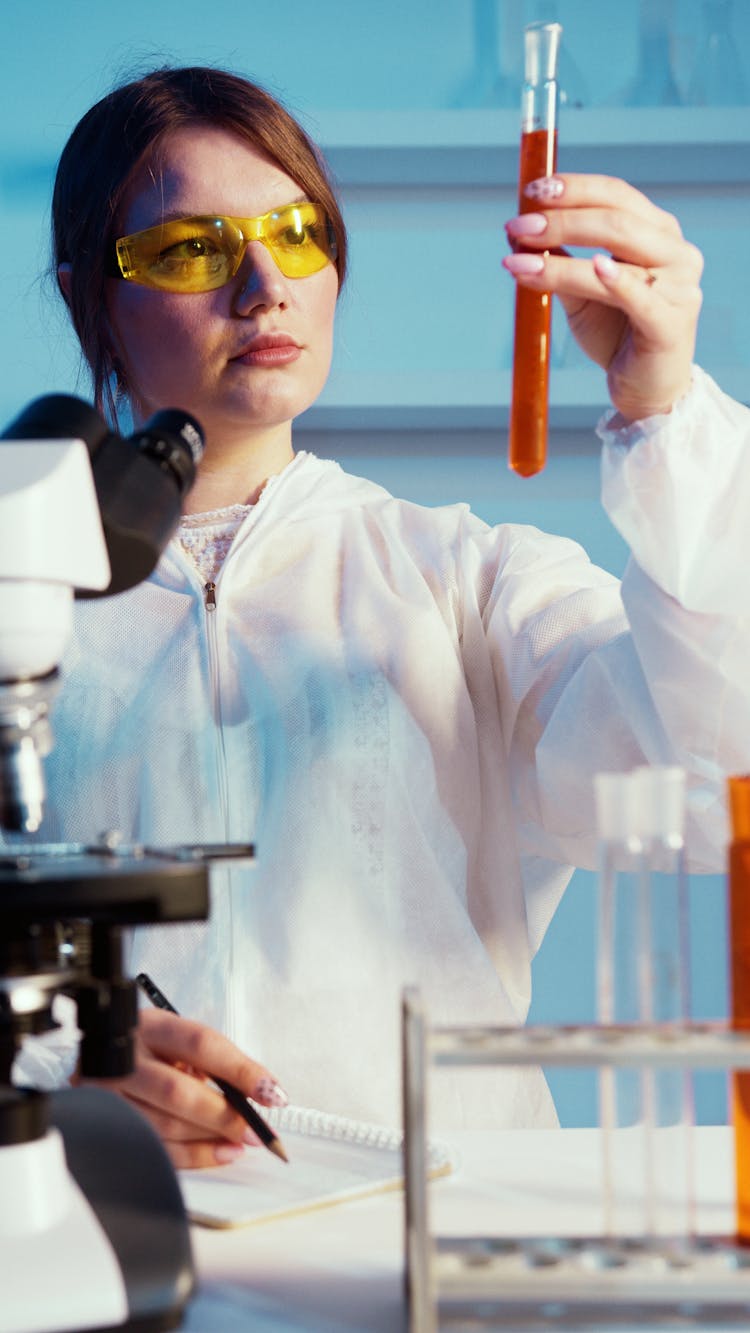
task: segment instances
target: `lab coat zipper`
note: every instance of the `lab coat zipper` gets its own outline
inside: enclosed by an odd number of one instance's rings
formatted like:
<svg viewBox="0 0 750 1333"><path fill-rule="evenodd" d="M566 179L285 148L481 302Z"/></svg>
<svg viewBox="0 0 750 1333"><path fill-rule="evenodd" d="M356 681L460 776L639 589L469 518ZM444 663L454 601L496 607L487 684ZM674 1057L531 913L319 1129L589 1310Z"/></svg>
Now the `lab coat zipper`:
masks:
<svg viewBox="0 0 750 1333"><path fill-rule="evenodd" d="M224 829L224 840L230 842L228 767L221 704L220 665L216 616L217 610L217 591L215 582L209 580L204 587L204 593L212 709L217 731L217 782ZM238 1009L234 949L233 870L228 865L216 876L224 882L212 898L212 914L221 914L225 926L223 952L226 963L226 978L225 999L226 1011L225 1034L234 1041L241 1037L238 1025Z"/></svg>
<svg viewBox="0 0 750 1333"><path fill-rule="evenodd" d="M224 839L230 841L228 789L228 769L225 745L222 714L218 641L216 622L217 598L216 584L210 580L204 587L204 600L206 611L207 636L212 709L217 731L217 781L224 831Z"/></svg>

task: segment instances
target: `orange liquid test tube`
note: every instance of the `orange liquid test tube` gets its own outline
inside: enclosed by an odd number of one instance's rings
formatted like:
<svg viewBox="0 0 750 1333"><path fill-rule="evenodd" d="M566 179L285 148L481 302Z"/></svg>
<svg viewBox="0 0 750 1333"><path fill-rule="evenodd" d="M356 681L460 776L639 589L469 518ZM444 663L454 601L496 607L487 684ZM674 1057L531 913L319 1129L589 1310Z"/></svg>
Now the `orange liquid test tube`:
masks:
<svg viewBox="0 0 750 1333"><path fill-rule="evenodd" d="M509 431L508 459L510 468L521 475L532 476L546 465L552 294L535 292L517 285L516 291L512 391ZM522 97L518 208L520 213L535 211L539 205L523 196L524 187L533 180L553 174L556 169L558 85L556 79L556 65L562 29L559 24L532 24L525 28L525 80Z"/></svg>
<svg viewBox="0 0 750 1333"><path fill-rule="evenodd" d="M729 851L728 884L729 895L728 910L730 979L730 1019L733 1028L750 1032L750 775L729 777L728 783L732 838ZM750 1070L734 1070L731 1079L731 1115L734 1135L735 1169L736 1229L738 1243L750 1246Z"/></svg>

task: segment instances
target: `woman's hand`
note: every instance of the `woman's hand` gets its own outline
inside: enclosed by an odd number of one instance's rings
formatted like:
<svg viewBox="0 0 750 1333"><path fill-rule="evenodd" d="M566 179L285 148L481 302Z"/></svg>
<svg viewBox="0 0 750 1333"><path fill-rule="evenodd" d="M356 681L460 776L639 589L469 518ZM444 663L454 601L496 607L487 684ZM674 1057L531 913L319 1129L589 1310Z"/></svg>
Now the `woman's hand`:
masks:
<svg viewBox="0 0 750 1333"><path fill-rule="evenodd" d="M210 1083L213 1075L232 1083L254 1101L265 1106L286 1106L287 1096L266 1068L245 1056L231 1041L206 1026L162 1010L142 1010L135 1040L135 1070L127 1079L107 1081L107 1085L120 1093L145 1115L164 1143L176 1167L206 1167L229 1162L241 1155L246 1145L256 1146L260 1140Z"/></svg>
<svg viewBox="0 0 750 1333"><path fill-rule="evenodd" d="M524 192L536 211L519 215L505 226L512 246L524 248L506 257L502 263L524 288L555 292L564 307L572 333L586 354L606 370L611 401L624 418L631 420L667 411L689 388L698 317L702 299L699 284L703 266L701 251L684 239L677 220L623 180L601 176L562 174L532 182ZM572 257L565 252L568 246L582 246L599 251L591 258Z"/></svg>

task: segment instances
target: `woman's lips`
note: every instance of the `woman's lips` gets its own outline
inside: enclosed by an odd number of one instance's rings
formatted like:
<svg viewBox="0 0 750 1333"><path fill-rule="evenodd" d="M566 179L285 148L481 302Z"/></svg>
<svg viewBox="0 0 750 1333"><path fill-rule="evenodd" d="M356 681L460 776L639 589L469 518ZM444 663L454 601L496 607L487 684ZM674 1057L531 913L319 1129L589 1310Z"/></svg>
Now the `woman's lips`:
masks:
<svg viewBox="0 0 750 1333"><path fill-rule="evenodd" d="M231 360L237 363L249 366L264 366L269 367L286 365L296 360L301 354L301 348L291 339L259 339Z"/></svg>

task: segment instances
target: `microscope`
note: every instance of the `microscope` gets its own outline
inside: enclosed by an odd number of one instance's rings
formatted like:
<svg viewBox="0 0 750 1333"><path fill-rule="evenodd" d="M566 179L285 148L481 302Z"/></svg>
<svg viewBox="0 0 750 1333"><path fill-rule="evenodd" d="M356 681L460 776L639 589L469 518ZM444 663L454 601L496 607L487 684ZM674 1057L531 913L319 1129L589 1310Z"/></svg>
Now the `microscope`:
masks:
<svg viewBox="0 0 750 1333"><path fill-rule="evenodd" d="M60 1333L64 1330L159 1330L178 1326L195 1281L187 1222L177 1178L164 1148L146 1121L120 1095L84 1085L52 1093L13 1085L11 1070L24 1038L53 1030L52 1003L59 994L73 997L81 1036L79 1066L82 1079L123 1077L132 1071L137 1008L135 983L122 974L122 931L135 925L206 919L209 908L208 863L221 849L127 847L112 835L90 845L35 842L45 809L44 758L53 743L49 715L72 625L74 598L113 595L133 587L151 572L179 520L182 498L192 484L204 443L199 423L181 411L160 411L129 438L113 433L89 404L68 395L51 395L34 401L0 436L0 1213L0 1333Z"/></svg>

